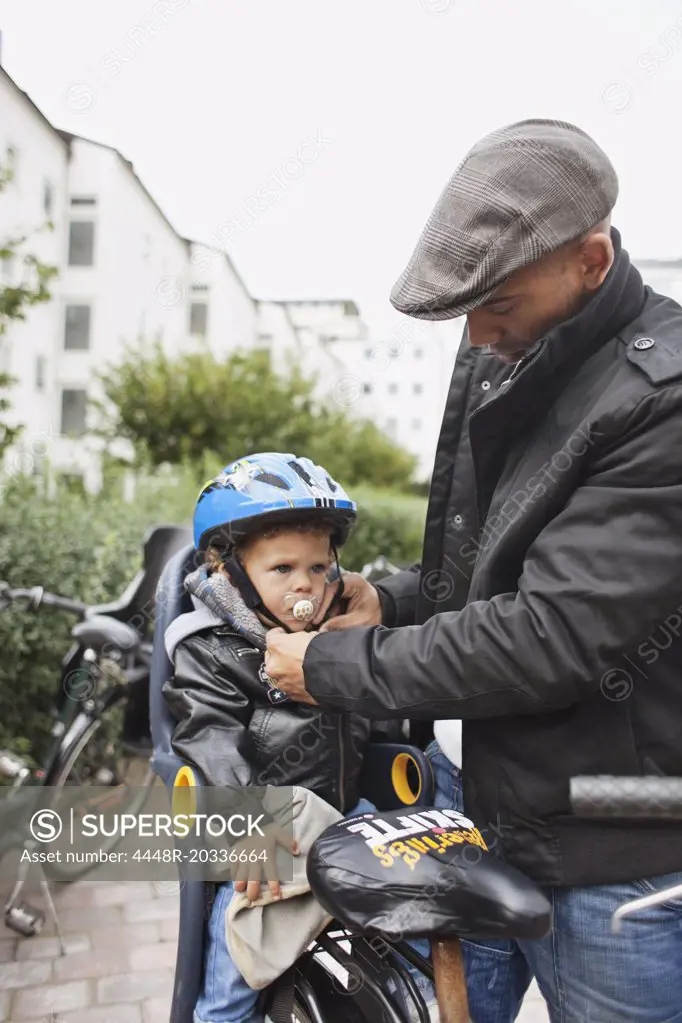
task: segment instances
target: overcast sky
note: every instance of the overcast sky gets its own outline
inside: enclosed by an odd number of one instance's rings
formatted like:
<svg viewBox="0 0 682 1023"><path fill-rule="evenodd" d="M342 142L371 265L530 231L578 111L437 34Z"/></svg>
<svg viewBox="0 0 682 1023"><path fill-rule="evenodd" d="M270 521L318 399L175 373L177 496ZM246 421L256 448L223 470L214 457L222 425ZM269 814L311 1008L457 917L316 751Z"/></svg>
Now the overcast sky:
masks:
<svg viewBox="0 0 682 1023"><path fill-rule="evenodd" d="M252 292L260 297L354 296L377 328L396 321L387 299L446 180L474 141L496 127L532 116L572 120L593 135L614 161L622 187L614 219L633 257L682 257L681 147L682 79L682 4L677 0L576 0L562 4L534 0L326 0L119 0L114 4L84 0L4 0L0 5L3 65L56 126L115 146L130 160L179 233L208 242L222 229L227 248ZM261 187L264 209L247 214L243 204Z"/></svg>

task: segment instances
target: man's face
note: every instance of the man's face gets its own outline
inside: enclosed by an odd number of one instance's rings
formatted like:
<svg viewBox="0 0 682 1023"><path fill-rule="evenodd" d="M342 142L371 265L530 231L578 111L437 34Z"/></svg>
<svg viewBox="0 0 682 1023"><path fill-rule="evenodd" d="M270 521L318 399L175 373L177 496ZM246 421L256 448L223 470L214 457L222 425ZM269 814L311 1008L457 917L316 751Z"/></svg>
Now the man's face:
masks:
<svg viewBox="0 0 682 1023"><path fill-rule="evenodd" d="M297 598L322 601L326 585L326 574L332 562L332 554L329 536L319 533L285 530L269 538L261 537L248 544L242 554L242 563L267 609L281 620L285 620L291 631L303 631L309 626L307 621L298 621L284 612L284 599L287 594L296 594Z"/></svg>
<svg viewBox="0 0 682 1023"><path fill-rule="evenodd" d="M514 273L485 304L467 314L470 342L474 347L488 346L492 354L509 365L518 362L531 347L554 327L572 317L581 309L604 279L612 260L611 240L605 235L597 235L588 242L563 248Z"/></svg>

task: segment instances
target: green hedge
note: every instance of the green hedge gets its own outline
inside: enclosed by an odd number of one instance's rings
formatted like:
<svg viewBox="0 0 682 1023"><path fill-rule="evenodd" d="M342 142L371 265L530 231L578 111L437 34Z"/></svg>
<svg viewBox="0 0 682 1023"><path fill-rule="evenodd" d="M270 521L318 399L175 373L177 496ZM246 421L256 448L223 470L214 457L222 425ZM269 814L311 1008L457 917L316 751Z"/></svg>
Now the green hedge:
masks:
<svg viewBox="0 0 682 1023"><path fill-rule="evenodd" d="M90 603L100 603L118 597L140 566L142 537L151 526L163 523L189 523L201 482L212 474L213 466L206 466L203 476L188 470L161 471L137 482L134 502L125 502L121 479L113 476L99 495L81 495L62 485L48 498L33 479L14 479L0 507L0 578L14 587L42 586L47 590ZM0 746L26 754L34 753L48 736L51 710L59 681L59 665L68 647L72 617L45 609L36 615L10 608L0 613L0 707ZM420 557L425 511L424 499L363 489L352 494L359 504L359 522L343 554L343 567L355 571L381 553L397 564L407 564Z"/></svg>

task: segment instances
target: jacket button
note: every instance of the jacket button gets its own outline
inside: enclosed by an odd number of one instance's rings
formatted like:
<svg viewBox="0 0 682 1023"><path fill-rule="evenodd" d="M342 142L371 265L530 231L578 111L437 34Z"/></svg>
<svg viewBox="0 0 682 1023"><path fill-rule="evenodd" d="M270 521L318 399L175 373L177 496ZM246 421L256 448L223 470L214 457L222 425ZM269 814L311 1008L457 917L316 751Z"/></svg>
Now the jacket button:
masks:
<svg viewBox="0 0 682 1023"><path fill-rule="evenodd" d="M456 526L461 526L463 523L463 518L460 514L456 514L453 518L453 521Z"/></svg>
<svg viewBox="0 0 682 1023"><path fill-rule="evenodd" d="M654 339L648 337L639 338L633 342L633 348L640 350L644 350L652 348L655 344Z"/></svg>
<svg viewBox="0 0 682 1023"><path fill-rule="evenodd" d="M484 380L481 384L481 388L486 391L490 389L491 386L490 381Z"/></svg>

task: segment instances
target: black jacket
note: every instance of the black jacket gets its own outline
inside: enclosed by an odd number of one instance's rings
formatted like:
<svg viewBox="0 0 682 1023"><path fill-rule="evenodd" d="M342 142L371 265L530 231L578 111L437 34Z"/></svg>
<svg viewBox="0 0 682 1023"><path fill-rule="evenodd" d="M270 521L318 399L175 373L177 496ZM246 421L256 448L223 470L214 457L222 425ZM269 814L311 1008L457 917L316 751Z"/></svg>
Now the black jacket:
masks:
<svg viewBox="0 0 682 1023"><path fill-rule="evenodd" d="M194 633L178 645L174 657L174 677L163 686L163 694L178 723L171 742L176 753L200 770L208 784L220 786L300 785L314 792L343 813L358 803L358 779L371 724L354 713L323 713L317 708L289 701L274 706L267 698L268 686L260 677L264 658L263 651L226 624Z"/></svg>
<svg viewBox="0 0 682 1023"><path fill-rule="evenodd" d="M380 584L386 628L350 630L313 639L303 664L308 689L324 708L421 719L463 718L463 768L466 811L480 826L499 829L504 857L541 883L560 885L618 882L682 869L682 825L576 819L569 803L569 778L586 774L682 774L682 308L645 288L613 231L617 257L602 287L579 315L552 331L510 375L510 368L463 341L456 363L433 474L422 565Z"/></svg>

